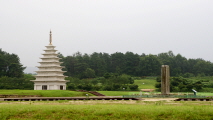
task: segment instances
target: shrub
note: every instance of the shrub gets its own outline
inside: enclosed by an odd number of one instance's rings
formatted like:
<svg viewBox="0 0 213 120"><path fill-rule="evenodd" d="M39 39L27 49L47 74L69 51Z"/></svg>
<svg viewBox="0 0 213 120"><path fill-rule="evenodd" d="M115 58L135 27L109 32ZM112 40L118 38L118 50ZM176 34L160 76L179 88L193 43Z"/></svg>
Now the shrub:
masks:
<svg viewBox="0 0 213 120"><path fill-rule="evenodd" d="M134 85L129 85L130 90L134 91L137 90L138 90L138 85L136 85L132 84Z"/></svg>
<svg viewBox="0 0 213 120"><path fill-rule="evenodd" d="M103 87L103 90L110 91L112 90L112 87L109 85L107 85Z"/></svg>
<svg viewBox="0 0 213 120"><path fill-rule="evenodd" d="M75 90L76 88L75 84L71 83L67 85L69 87L66 87L70 90Z"/></svg>

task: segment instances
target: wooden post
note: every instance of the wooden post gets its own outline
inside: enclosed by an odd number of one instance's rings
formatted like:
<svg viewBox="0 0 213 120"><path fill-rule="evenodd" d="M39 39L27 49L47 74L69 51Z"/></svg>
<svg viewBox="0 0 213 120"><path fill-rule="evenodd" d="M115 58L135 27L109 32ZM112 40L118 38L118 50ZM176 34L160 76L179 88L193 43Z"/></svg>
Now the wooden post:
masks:
<svg viewBox="0 0 213 120"><path fill-rule="evenodd" d="M161 70L161 93L162 95L166 95L170 94L170 75L169 66L167 65L162 65Z"/></svg>

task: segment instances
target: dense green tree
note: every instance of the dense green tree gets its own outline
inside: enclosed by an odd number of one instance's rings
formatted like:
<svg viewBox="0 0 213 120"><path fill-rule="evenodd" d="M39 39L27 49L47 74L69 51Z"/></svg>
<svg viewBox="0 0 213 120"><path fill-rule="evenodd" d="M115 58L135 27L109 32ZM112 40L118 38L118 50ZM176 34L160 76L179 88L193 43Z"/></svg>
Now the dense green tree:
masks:
<svg viewBox="0 0 213 120"><path fill-rule="evenodd" d="M138 54L135 54L131 52L126 52L125 54L125 58L124 67L125 65L124 69L124 73L130 75L135 75L133 76L137 75L136 71L139 64L140 58Z"/></svg>
<svg viewBox="0 0 213 120"><path fill-rule="evenodd" d="M158 56L152 55L151 54L144 57L141 57L141 59L139 63L138 69L137 73L138 71L138 75L145 76L155 76L160 75L161 64L162 66L161 61L156 57Z"/></svg>
<svg viewBox="0 0 213 120"><path fill-rule="evenodd" d="M117 52L113 54L111 54L111 66L110 66L112 74L113 73L119 73L119 74L123 73L124 68L125 66L124 67L125 63L125 58L123 53Z"/></svg>
<svg viewBox="0 0 213 120"><path fill-rule="evenodd" d="M198 61L194 66L194 69L196 69L196 73L195 74L197 75L203 73L206 75L210 75L211 73L212 68L211 70L212 63L208 62L210 61L205 61L201 59L199 60Z"/></svg>
<svg viewBox="0 0 213 120"><path fill-rule="evenodd" d="M107 65L103 59L102 58L102 53L96 53L96 52L92 54L91 57L91 62L90 66L95 72L97 76L103 76L106 71L106 67Z"/></svg>
<svg viewBox="0 0 213 120"><path fill-rule="evenodd" d="M163 65L172 65L173 61L173 60L175 56L172 51L170 51L166 53L162 53L158 54L158 57L160 61L161 61Z"/></svg>
<svg viewBox="0 0 213 120"><path fill-rule="evenodd" d="M84 78L94 78L95 76L95 71L93 69L89 68L87 68L84 72Z"/></svg>
<svg viewBox="0 0 213 120"><path fill-rule="evenodd" d="M203 85L201 81L197 81L197 82L193 84L194 88L198 91L200 91L203 87Z"/></svg>
<svg viewBox="0 0 213 120"><path fill-rule="evenodd" d="M174 59L174 63L172 67L173 67L173 71L171 72L174 72L170 74L177 75L182 74L187 72L187 59L184 57L183 57L179 54L175 56Z"/></svg>
<svg viewBox="0 0 213 120"><path fill-rule="evenodd" d="M71 56L68 56L64 58L62 62L64 63L61 65L65 66L66 69L64 69L68 72L65 73L65 75L70 76L75 76L76 75L75 71L75 67L77 63L77 62L76 58Z"/></svg>
<svg viewBox="0 0 213 120"><path fill-rule="evenodd" d="M2 76L15 77L19 78L23 77L24 74L23 71L25 68L20 62L20 60L18 56L14 54L10 54L4 51L3 52L0 48L0 77Z"/></svg>
<svg viewBox="0 0 213 120"><path fill-rule="evenodd" d="M106 68L107 69L104 71L108 72L112 72L109 70L111 70L110 66L111 68L111 56L107 53L103 53L101 57L101 60L102 58L105 64Z"/></svg>
<svg viewBox="0 0 213 120"><path fill-rule="evenodd" d="M104 76L105 79L109 79L112 75L109 73L105 73Z"/></svg>

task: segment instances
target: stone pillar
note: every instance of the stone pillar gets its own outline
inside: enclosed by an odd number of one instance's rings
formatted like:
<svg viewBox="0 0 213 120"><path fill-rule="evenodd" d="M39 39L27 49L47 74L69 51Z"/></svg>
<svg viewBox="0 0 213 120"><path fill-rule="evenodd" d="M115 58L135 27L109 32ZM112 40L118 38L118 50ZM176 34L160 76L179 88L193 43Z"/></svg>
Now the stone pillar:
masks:
<svg viewBox="0 0 213 120"><path fill-rule="evenodd" d="M170 94L170 75L169 66L167 65L162 65L161 70L161 94L164 95Z"/></svg>

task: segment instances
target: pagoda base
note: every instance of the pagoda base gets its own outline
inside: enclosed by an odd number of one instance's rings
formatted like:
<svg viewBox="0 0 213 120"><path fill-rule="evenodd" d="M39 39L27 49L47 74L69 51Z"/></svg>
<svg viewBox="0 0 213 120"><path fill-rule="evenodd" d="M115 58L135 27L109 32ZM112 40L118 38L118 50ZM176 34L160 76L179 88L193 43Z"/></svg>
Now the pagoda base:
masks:
<svg viewBox="0 0 213 120"><path fill-rule="evenodd" d="M45 81L33 81L34 83L34 90L66 90L66 82L68 81L47 81L49 82Z"/></svg>

